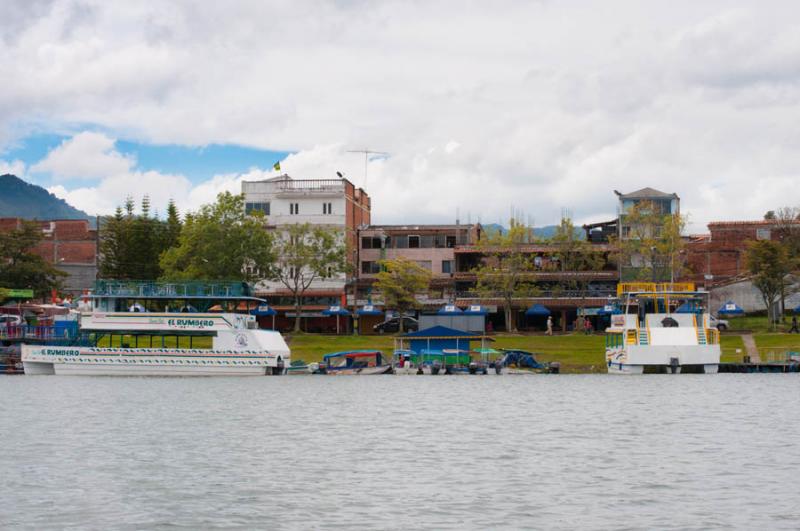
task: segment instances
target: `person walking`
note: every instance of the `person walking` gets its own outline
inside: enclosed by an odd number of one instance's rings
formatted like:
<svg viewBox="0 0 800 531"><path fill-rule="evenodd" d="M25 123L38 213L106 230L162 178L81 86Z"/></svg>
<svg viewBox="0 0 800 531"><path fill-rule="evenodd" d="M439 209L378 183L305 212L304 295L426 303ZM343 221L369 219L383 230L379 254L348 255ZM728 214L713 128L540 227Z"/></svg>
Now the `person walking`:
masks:
<svg viewBox="0 0 800 531"><path fill-rule="evenodd" d="M547 322L547 328L546 335L548 335L552 336L553 334L553 324L552 317L548 315Z"/></svg>
<svg viewBox="0 0 800 531"><path fill-rule="evenodd" d="M800 329L798 329L798 323L797 316L793 316L792 319L792 325L789 331L789 333L800 333Z"/></svg>

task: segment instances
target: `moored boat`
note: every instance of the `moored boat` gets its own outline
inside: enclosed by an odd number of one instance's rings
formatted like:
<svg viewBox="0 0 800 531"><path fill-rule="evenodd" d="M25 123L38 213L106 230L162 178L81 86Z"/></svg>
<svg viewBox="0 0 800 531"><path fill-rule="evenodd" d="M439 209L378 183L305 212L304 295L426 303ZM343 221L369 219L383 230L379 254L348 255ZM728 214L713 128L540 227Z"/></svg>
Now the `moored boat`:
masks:
<svg viewBox="0 0 800 531"><path fill-rule="evenodd" d="M382 352L377 350L356 350L352 351L345 351L326 354L323 358L323 362L322 369L324 374L333 375L369 375L386 374L392 372L392 365L388 363L384 363Z"/></svg>
<svg viewBox="0 0 800 531"><path fill-rule="evenodd" d="M290 349L279 332L258 329L254 316L240 313L117 311L118 307L136 309L172 301L184 301L176 308L187 308L187 300L197 304L214 300L235 308L240 300L257 303L261 300L249 296L246 288L239 284L170 283L166 284L125 282L124 289L96 292L91 312L81 315L79 338L59 344L40 345L23 344L21 356L25 374L156 376L231 376L283 374L284 368L290 361Z"/></svg>
<svg viewBox="0 0 800 531"><path fill-rule="evenodd" d="M624 311L611 316L611 325L606 331L606 357L608 372L614 374L641 374L645 372L667 372L672 373L689 372L718 373L721 351L718 330L711 327L708 310L709 292L695 290L692 283L674 284L632 283L619 285L618 290Z"/></svg>

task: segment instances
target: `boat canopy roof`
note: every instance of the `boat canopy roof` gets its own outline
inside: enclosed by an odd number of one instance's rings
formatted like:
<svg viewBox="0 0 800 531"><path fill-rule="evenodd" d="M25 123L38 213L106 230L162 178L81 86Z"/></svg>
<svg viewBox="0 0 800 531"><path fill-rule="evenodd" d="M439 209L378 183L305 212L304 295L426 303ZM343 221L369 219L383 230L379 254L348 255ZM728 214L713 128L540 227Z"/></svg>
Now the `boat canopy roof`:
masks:
<svg viewBox="0 0 800 531"><path fill-rule="evenodd" d="M262 303L267 303L264 299L256 297L253 290L247 282L220 281L179 281L171 282L128 280L96 280L91 297L97 299L105 298L120 299L169 299L238 300L242 301L247 300Z"/></svg>
<svg viewBox="0 0 800 531"><path fill-rule="evenodd" d="M382 355L382 352L378 350L358 350L356 351L345 351L326 354L323 357L324 360L340 357L354 358L361 357L368 357L378 355Z"/></svg>

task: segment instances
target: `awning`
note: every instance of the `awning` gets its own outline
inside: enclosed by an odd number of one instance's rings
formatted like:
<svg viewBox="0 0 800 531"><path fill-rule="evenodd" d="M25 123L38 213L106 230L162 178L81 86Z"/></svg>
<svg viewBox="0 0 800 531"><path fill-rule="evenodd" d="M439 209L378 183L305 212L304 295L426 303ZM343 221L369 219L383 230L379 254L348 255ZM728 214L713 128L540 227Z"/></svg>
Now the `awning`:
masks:
<svg viewBox="0 0 800 531"><path fill-rule="evenodd" d="M597 315L608 315L621 314L622 312L617 306L613 305L605 305L604 307L598 310Z"/></svg>
<svg viewBox="0 0 800 531"><path fill-rule="evenodd" d="M525 313L526 316L549 316L552 312L544 306L540 304L535 304L527 309Z"/></svg>
<svg viewBox="0 0 800 531"><path fill-rule="evenodd" d="M462 313L465 315L485 315L489 313L485 308L479 305L471 305Z"/></svg>
<svg viewBox="0 0 800 531"><path fill-rule="evenodd" d="M718 310L718 314L733 315L739 315L744 314L744 310L740 307L733 301L728 301Z"/></svg>
<svg viewBox="0 0 800 531"><path fill-rule="evenodd" d="M439 310L438 309L437 315L460 315L464 313L460 310L457 306L453 305L446 305Z"/></svg>
<svg viewBox="0 0 800 531"><path fill-rule="evenodd" d="M383 315L383 312L377 309L372 305L366 305L361 308L357 309L356 314L360 316L378 316Z"/></svg>
<svg viewBox="0 0 800 531"><path fill-rule="evenodd" d="M268 305L260 305L249 312L251 315L258 316L272 316L277 314L277 311Z"/></svg>
<svg viewBox="0 0 800 531"><path fill-rule="evenodd" d="M349 316L350 314L348 311L340 306L331 306L322 312L325 316Z"/></svg>

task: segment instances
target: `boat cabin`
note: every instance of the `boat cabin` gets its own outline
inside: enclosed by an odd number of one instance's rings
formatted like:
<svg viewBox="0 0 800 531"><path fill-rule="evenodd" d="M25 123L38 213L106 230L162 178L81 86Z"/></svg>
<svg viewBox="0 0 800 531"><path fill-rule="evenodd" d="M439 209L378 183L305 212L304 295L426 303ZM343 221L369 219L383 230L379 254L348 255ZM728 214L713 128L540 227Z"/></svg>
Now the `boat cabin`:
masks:
<svg viewBox="0 0 800 531"><path fill-rule="evenodd" d="M328 370L333 370L354 369L374 367L382 365L382 351L364 350L362 351L348 351L326 354L323 359L324 364Z"/></svg>

